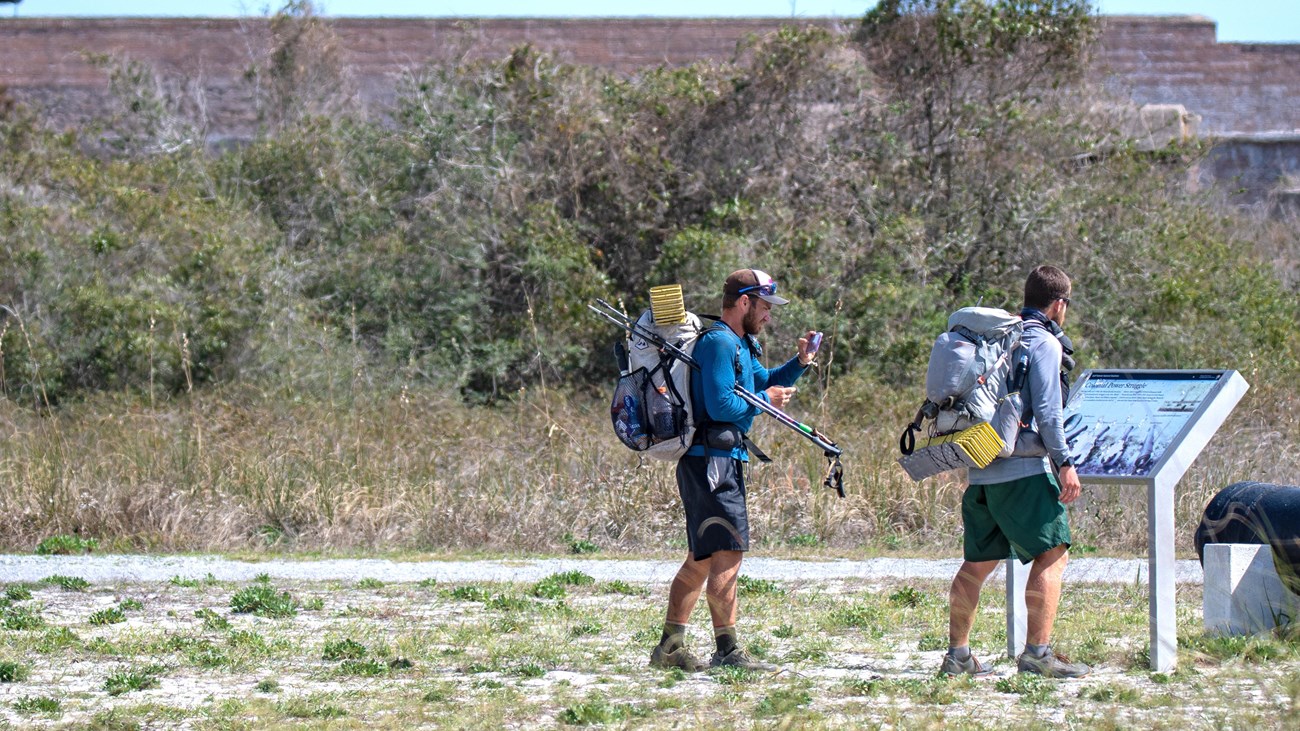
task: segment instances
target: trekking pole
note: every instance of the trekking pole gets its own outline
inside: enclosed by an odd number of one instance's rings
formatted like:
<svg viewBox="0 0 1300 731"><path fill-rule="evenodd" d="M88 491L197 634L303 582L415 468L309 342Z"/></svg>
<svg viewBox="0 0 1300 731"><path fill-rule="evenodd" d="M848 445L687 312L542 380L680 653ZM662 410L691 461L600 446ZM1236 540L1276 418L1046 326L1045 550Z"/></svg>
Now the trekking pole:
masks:
<svg viewBox="0 0 1300 731"><path fill-rule="evenodd" d="M826 436L810 425L804 424L749 390L737 384L732 390L743 400L820 447L828 461L827 473L823 483L826 487L836 490L841 498L845 497L843 486L843 468L840 459L843 450ZM599 316L631 334L642 337L669 355L685 363L696 371L701 370L698 361L679 347L668 342L657 333L648 330L606 301L596 298L599 308L588 304L588 308Z"/></svg>

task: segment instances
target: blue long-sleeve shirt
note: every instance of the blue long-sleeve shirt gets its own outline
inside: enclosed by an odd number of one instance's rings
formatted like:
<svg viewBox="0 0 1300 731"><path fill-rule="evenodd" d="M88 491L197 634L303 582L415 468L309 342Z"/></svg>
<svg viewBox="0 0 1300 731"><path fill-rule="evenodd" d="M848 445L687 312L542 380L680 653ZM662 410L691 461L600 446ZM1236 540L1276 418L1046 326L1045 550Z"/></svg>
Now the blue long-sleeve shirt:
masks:
<svg viewBox="0 0 1300 731"><path fill-rule="evenodd" d="M698 426L710 421L734 425L743 433L748 433L755 416L761 412L734 392L734 387L739 384L765 401L769 400L765 390L771 386L792 386L807 369L798 362L797 355L776 369L766 369L759 359L761 349L755 340L751 349L725 322L719 321L701 335L692 354L701 367L692 373L691 386L694 418ZM708 450L700 443L688 449L687 455L702 456L707 453L722 454L714 450ZM748 461L747 450L739 444L729 453L733 458Z"/></svg>

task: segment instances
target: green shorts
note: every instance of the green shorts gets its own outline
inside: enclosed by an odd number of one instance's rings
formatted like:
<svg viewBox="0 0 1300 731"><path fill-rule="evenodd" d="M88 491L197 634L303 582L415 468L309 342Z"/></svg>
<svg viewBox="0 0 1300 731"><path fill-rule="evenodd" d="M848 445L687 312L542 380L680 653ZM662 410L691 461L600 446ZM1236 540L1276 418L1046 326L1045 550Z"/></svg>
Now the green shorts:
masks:
<svg viewBox="0 0 1300 731"><path fill-rule="evenodd" d="M1001 560L1014 557L1027 564L1040 554L1062 544L1069 545L1071 540L1065 507L1059 500L1060 489L1054 475L1040 474L1012 481L990 485L970 485L963 496L962 511L964 526L964 558L969 561Z"/></svg>

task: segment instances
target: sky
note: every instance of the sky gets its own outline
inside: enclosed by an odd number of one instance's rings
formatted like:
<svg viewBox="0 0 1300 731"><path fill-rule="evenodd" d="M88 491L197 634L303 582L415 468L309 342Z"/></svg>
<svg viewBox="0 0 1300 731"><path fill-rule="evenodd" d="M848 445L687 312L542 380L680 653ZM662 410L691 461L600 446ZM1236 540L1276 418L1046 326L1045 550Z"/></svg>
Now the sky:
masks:
<svg viewBox="0 0 1300 731"><path fill-rule="evenodd" d="M314 5L322 15L335 16L572 17L651 16L701 17L724 16L814 17L818 16L857 17L875 3L871 0L622 0L614 4L607 0L315 0ZM1218 40L1228 42L1300 42L1300 0L1097 0L1093 3L1104 14L1199 14L1216 21ZM255 0L23 0L9 11L0 3L0 22L11 13L20 17L65 16L200 16L221 17L266 15L284 4Z"/></svg>

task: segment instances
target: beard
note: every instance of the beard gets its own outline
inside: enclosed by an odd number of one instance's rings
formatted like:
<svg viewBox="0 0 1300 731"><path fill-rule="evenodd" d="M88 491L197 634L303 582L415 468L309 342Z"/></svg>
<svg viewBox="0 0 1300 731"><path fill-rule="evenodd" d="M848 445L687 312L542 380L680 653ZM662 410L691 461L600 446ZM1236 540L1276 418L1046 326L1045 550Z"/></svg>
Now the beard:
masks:
<svg viewBox="0 0 1300 731"><path fill-rule="evenodd" d="M745 315L742 322L743 329L747 335L759 335L765 323L761 320L756 308L751 308Z"/></svg>

